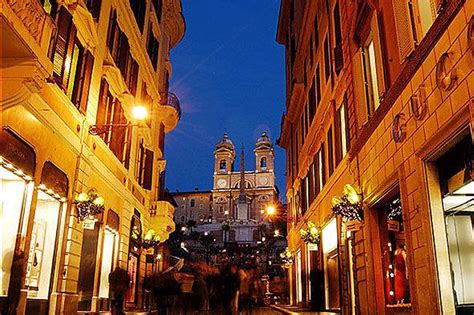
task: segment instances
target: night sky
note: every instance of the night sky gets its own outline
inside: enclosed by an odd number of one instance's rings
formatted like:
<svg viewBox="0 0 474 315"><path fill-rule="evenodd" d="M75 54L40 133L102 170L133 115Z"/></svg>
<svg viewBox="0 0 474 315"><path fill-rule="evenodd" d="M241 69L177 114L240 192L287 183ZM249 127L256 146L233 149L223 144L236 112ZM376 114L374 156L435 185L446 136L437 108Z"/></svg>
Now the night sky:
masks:
<svg viewBox="0 0 474 315"><path fill-rule="evenodd" d="M165 157L167 161L166 184L170 191L189 191L197 187L201 190L212 189L212 181L215 144L221 139L224 132L228 133L236 148L237 154L235 168L239 168L239 158L242 142L245 146L246 170L253 170L255 166L253 150L257 139L263 130L267 131L275 145L275 162L276 184L283 193L285 189L285 160L284 151L274 143L279 136L281 116L284 110L285 92L284 46L277 44L275 40L279 9L279 0L182 0L183 11L186 21L186 33L182 42L171 51L172 74L170 82L170 90L178 95L182 109L182 117L176 129L167 134L165 144Z"/></svg>

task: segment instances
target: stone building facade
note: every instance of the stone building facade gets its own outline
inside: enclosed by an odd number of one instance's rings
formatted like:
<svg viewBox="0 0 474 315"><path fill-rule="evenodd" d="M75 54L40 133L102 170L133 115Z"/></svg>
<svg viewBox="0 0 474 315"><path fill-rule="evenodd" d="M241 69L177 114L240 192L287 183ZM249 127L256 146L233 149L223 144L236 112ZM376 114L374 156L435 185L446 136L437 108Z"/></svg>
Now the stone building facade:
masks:
<svg viewBox="0 0 474 315"><path fill-rule="evenodd" d="M279 143L287 152L287 194L290 217L288 244L296 259L290 270L292 303L324 310L340 311L345 314L436 314L471 313L474 300L472 264L473 181L474 81L473 77L474 59L474 9L472 1L283 1L281 3L277 40L286 46L287 86L287 103ZM356 225L331 210L338 203L346 184L351 184L359 195L362 220ZM318 247L301 241L299 232L309 220L321 229Z"/></svg>
<svg viewBox="0 0 474 315"><path fill-rule="evenodd" d="M172 194L178 206L175 211L175 223L185 223L189 220L196 220L198 227L194 230L203 232L222 231L222 224L229 223L231 228L229 241L235 241L239 240L237 230L241 230L243 234L239 242L255 244L257 240L254 235L259 223L267 221L266 210L268 206L276 203L278 198L278 191L275 185L274 162L273 144L265 132L257 140L254 150L255 156L255 169L250 171L245 169L245 164L243 158L243 147L241 152L240 165L240 170L236 171L234 167L236 154L234 145L226 133L216 145L214 153L214 164L213 187L212 191L176 192ZM243 226L247 226L246 232L243 232ZM239 215L239 203L241 211ZM245 183L242 188L241 182Z"/></svg>
<svg viewBox="0 0 474 315"><path fill-rule="evenodd" d="M7 0L2 2L0 11L2 36L1 55L1 97L0 174L1 204L0 209L2 244L0 304L2 310L20 294L17 314L45 314L108 311L110 307L108 274L117 267L127 270L131 281L125 297L125 307L130 310L143 308L142 282L146 271L151 271L160 264L154 259L144 259L148 256L157 257L158 248L142 249L143 235L151 229L162 242L174 228L173 216L174 205L164 192L163 181L166 162L163 153L165 134L174 129L180 118L179 100L168 89L168 80L171 74L170 52L184 37L185 23L179 0L130 1L122 0L64 1ZM94 203L86 201L94 195Z"/></svg>

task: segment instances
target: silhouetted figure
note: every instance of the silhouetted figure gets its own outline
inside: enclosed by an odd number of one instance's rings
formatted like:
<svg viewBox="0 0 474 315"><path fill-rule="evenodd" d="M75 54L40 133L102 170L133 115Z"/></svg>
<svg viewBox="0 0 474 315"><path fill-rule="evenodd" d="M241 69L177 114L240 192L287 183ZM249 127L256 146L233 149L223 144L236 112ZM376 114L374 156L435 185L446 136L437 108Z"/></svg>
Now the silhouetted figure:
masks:
<svg viewBox="0 0 474 315"><path fill-rule="evenodd" d="M109 274L109 279L110 289L113 293L114 299L112 303L112 315L120 315L124 314L123 301L124 303L124 296L129 287L130 282L130 278L126 270L117 267L114 271Z"/></svg>
<svg viewBox="0 0 474 315"><path fill-rule="evenodd" d="M240 285L239 271L237 266L234 264L229 264L224 270L222 275L223 285L223 289L222 294L225 314L234 315L238 313L238 296Z"/></svg>
<svg viewBox="0 0 474 315"><path fill-rule="evenodd" d="M7 302L5 306L4 314L13 315L17 314L16 310L19 304L22 282L25 272L25 255L23 251L17 251L13 257L12 266L10 272L10 281L8 291L8 295Z"/></svg>

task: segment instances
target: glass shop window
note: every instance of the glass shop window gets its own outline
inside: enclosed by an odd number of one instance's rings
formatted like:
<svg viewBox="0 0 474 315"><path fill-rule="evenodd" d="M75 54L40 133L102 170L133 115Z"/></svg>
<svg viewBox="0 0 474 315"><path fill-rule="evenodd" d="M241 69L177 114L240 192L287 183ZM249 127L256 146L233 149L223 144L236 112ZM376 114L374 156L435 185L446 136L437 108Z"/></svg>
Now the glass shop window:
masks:
<svg viewBox="0 0 474 315"><path fill-rule="evenodd" d="M335 310L340 309L340 297L339 274L339 270L338 268L339 264L338 247L337 221L334 217L322 230L322 247L323 251L324 273L325 299L325 303L326 309Z"/></svg>
<svg viewBox="0 0 474 315"><path fill-rule="evenodd" d="M57 231L58 233L58 219L62 208L62 204L59 200L40 190L38 192L38 199L35 213L33 229L31 235L30 248L26 273L25 286L28 290L28 298L43 299L48 299L49 295L49 289L51 280L55 250Z"/></svg>
<svg viewBox="0 0 474 315"><path fill-rule="evenodd" d="M439 174L447 238L448 243L449 257L451 265L451 274L453 281L453 290L455 298L457 310L467 309L471 311L474 304L474 191L474 177L473 173L474 155L474 149L470 135L469 133L455 145L436 162Z"/></svg>
<svg viewBox="0 0 474 315"><path fill-rule="evenodd" d="M299 303L303 301L302 280L302 259L301 250L298 250L296 253L295 265L296 273L296 299L297 303Z"/></svg>
<svg viewBox="0 0 474 315"><path fill-rule="evenodd" d="M6 168L0 162L0 240L0 253L1 257L0 262L1 273L0 284L0 296L5 298L8 294L8 290L12 273L15 273L15 268L18 268L14 262L15 249L16 239L20 223L21 215L24 209L29 209L31 201L31 195L33 187L33 183L25 180L21 177L17 175L11 170ZM23 205L24 200L28 201Z"/></svg>
<svg viewBox="0 0 474 315"><path fill-rule="evenodd" d="M402 207L400 197L396 196L382 206L379 215L379 223L381 247L381 254L385 300L387 305L396 305L401 306L409 304L411 301L407 265L407 260L406 239L402 214Z"/></svg>

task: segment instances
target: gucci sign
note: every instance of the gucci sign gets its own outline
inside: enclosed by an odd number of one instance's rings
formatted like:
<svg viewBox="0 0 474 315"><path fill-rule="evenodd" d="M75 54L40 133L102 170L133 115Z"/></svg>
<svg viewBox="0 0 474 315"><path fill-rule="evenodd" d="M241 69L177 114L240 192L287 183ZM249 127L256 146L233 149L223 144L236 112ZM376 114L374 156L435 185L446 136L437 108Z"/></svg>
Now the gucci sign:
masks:
<svg viewBox="0 0 474 315"><path fill-rule="evenodd" d="M457 76L456 71L452 64L452 53L446 52L441 55L441 56L436 66L436 83L438 88L444 91L450 91L454 86L457 80Z"/></svg>
<svg viewBox="0 0 474 315"><path fill-rule="evenodd" d="M410 101L410 108L413 116L415 120L422 120L425 118L427 110L426 94L425 90L424 85L421 85L417 93L411 96Z"/></svg>
<svg viewBox="0 0 474 315"><path fill-rule="evenodd" d="M405 117L405 113L397 113L394 118L393 120L392 127L392 137L395 143L399 143L403 141L405 137L406 133L406 125L403 121Z"/></svg>

